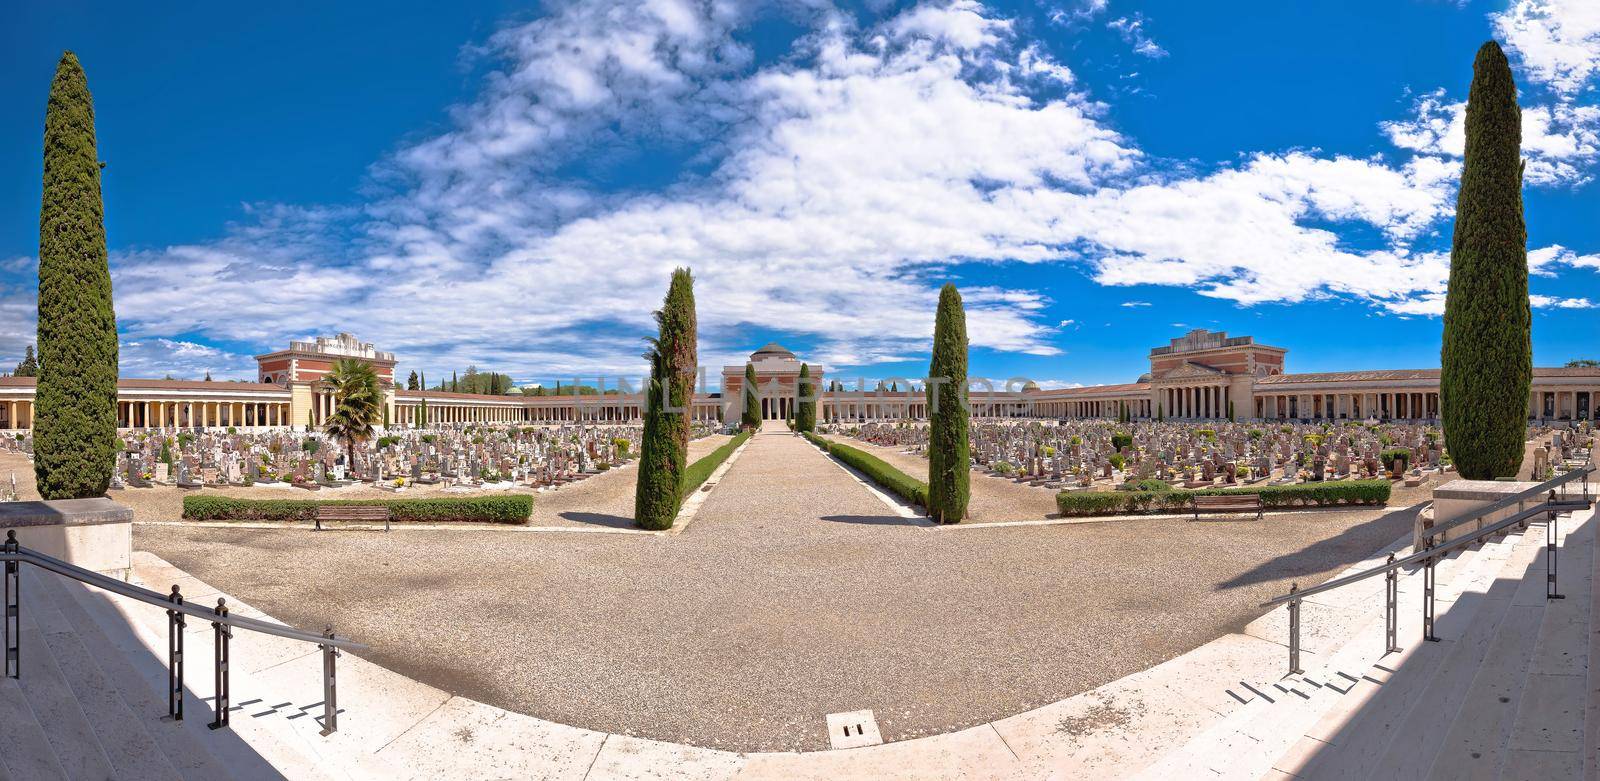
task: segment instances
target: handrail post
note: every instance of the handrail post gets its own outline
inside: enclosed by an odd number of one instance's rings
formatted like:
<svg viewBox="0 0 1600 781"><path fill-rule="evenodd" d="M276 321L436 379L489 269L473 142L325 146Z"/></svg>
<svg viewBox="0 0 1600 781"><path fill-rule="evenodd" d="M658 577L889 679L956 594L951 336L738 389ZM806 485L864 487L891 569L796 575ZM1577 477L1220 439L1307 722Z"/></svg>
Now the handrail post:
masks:
<svg viewBox="0 0 1600 781"><path fill-rule="evenodd" d="M183 664L184 629L186 624L184 613L170 608L167 612L169 620L169 716L174 720L179 721L183 720L183 683L184 679ZM178 585L174 584L168 599L172 604L181 605L184 601Z"/></svg>
<svg viewBox="0 0 1600 781"><path fill-rule="evenodd" d="M1558 523L1559 513L1553 510L1547 513L1547 599L1564 599L1564 595L1558 593L1558 551L1556 539L1558 532ZM1553 504L1556 500L1555 492L1551 490L1548 501Z"/></svg>
<svg viewBox="0 0 1600 781"><path fill-rule="evenodd" d="M336 659L339 654L337 647L331 644L321 644L320 648L323 656L323 664L324 714L322 736L328 736L337 730ZM331 625L326 627L324 636L331 640L335 637Z"/></svg>
<svg viewBox="0 0 1600 781"><path fill-rule="evenodd" d="M1300 674L1304 672L1300 665L1300 599L1291 599L1288 604L1289 622L1289 674ZM1290 594L1291 596L1298 592L1298 583L1291 584Z"/></svg>
<svg viewBox="0 0 1600 781"><path fill-rule="evenodd" d="M4 629L5 677L20 679L20 562L9 560L4 565L4 608L3 621ZM15 554L19 551L15 530L8 530L3 550L10 554Z"/></svg>
<svg viewBox="0 0 1600 781"><path fill-rule="evenodd" d="M1423 640L1431 642L1438 642L1439 638L1434 634L1435 612L1435 566L1438 556L1429 556L1424 560L1423 575Z"/></svg>
<svg viewBox="0 0 1600 781"><path fill-rule="evenodd" d="M1385 578L1386 609L1385 614L1386 623L1385 627L1386 643L1385 654L1393 653L1400 650L1397 643L1398 605L1398 569L1392 568L1387 571ZM1393 566L1396 557L1392 552L1388 557L1387 564Z"/></svg>
<svg viewBox="0 0 1600 781"><path fill-rule="evenodd" d="M219 596L215 610L218 621L213 621L214 635L215 686L214 721L208 725L212 730L227 727L229 723L230 695L230 681L229 672L231 628L223 622L229 612L224 599Z"/></svg>

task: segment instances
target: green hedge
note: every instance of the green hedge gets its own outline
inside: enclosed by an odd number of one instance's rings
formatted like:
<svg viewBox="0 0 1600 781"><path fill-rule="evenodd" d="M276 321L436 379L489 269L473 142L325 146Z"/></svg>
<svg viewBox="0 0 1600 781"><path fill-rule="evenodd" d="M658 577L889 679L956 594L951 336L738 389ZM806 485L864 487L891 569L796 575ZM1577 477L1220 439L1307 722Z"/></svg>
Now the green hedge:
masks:
<svg viewBox="0 0 1600 781"><path fill-rule="evenodd" d="M306 500L280 499L259 500L207 495L183 496L183 518L191 520L264 521L313 521L320 506L387 506L394 522L421 522L425 523L456 522L525 524L532 512L533 496L525 494L507 494L494 496L451 498Z"/></svg>
<svg viewBox="0 0 1600 781"><path fill-rule="evenodd" d="M884 461L866 452L825 438L810 432L804 432L807 438L836 458L863 473L881 486L922 508L928 507L928 485L910 476Z"/></svg>
<svg viewBox="0 0 1600 781"><path fill-rule="evenodd" d="M1057 496L1057 506L1063 516L1084 516L1186 511L1192 509L1192 497L1197 495L1214 496L1221 495L1260 494L1265 509L1358 505L1383 505L1389 500L1391 484L1388 480L1356 480L1242 488L1218 488L1194 490L1144 491L1060 492Z"/></svg>
<svg viewBox="0 0 1600 781"><path fill-rule="evenodd" d="M735 450L752 436L754 430L746 429L741 431L717 449L692 463L685 471L681 494L685 499L704 484L710 476Z"/></svg>

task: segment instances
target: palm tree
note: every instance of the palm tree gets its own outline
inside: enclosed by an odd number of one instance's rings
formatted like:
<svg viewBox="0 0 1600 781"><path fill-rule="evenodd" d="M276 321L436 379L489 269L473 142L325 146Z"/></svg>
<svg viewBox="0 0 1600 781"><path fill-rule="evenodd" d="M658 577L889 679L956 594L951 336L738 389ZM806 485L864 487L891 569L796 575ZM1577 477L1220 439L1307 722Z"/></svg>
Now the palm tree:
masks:
<svg viewBox="0 0 1600 781"><path fill-rule="evenodd" d="M329 373L322 378L335 398L335 408L325 424L325 433L344 444L350 469L354 471L354 451L357 444L372 439L374 424L382 415L383 395L376 374L369 363L353 359L340 359L335 361Z"/></svg>

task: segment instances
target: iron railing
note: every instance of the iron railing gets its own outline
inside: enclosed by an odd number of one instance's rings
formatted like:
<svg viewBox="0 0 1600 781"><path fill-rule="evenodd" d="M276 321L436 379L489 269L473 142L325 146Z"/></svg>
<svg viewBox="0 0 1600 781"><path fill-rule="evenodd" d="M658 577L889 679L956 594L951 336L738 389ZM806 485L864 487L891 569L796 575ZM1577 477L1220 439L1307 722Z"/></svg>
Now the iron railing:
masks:
<svg viewBox="0 0 1600 781"><path fill-rule="evenodd" d="M215 674L214 719L209 725L213 730L229 726L230 695L229 670L231 658L229 643L236 628L314 644L321 650L323 662L323 736L337 730L336 665L340 650L358 650L368 646L336 635L329 626L320 634L230 613L222 597L214 608L186 603L177 585L173 585L170 594L165 595L80 567L19 545L13 529L0 549L0 562L4 563L4 671L7 678L20 678L20 589L20 564L28 564L112 593L165 609L168 617L168 715L175 720L183 720L184 656L184 631L188 615L211 622L214 634L214 670Z"/></svg>
<svg viewBox="0 0 1600 781"><path fill-rule="evenodd" d="M1505 531L1515 525L1525 528L1529 521L1541 514L1547 515L1546 569L1547 599L1565 598L1558 591L1557 533L1559 513L1589 509L1594 501L1588 490L1588 477L1596 468L1590 463L1456 519L1434 526L1421 536L1423 549L1397 560L1392 553L1384 564L1302 590L1294 583L1288 593L1262 603L1264 609L1286 603L1289 616L1289 674L1303 674L1300 664L1300 605L1306 598L1381 575L1386 578L1385 655L1401 650L1397 643L1398 609L1398 575L1401 568L1420 564L1423 574L1423 640L1437 641L1434 631L1435 611L1435 566L1447 553L1485 540L1488 536ZM1449 530L1535 499L1544 494L1545 500L1530 508L1522 509L1501 520L1439 545L1434 545L1433 540ZM1581 498L1558 497L1557 492L1576 480L1582 480L1583 494Z"/></svg>

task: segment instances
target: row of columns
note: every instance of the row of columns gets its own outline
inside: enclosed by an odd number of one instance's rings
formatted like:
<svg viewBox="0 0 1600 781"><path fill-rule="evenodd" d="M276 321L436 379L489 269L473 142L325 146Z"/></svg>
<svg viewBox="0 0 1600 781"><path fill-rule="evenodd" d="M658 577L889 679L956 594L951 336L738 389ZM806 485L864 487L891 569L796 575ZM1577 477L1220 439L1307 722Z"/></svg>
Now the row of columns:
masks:
<svg viewBox="0 0 1600 781"><path fill-rule="evenodd" d="M177 401L118 401L118 428L208 427L213 426L256 427L289 425L290 404L277 402Z"/></svg>
<svg viewBox="0 0 1600 781"><path fill-rule="evenodd" d="M1554 389L1547 387L1535 387L1530 391L1529 417L1539 419L1595 419L1595 402L1600 399L1600 388L1584 389Z"/></svg>
<svg viewBox="0 0 1600 781"><path fill-rule="evenodd" d="M1380 419L1435 419L1439 417L1439 393L1431 391L1413 392L1306 394L1280 394L1258 395L1256 416L1271 419L1362 419L1372 417Z"/></svg>
<svg viewBox="0 0 1600 781"><path fill-rule="evenodd" d="M1231 400L1231 388L1225 384L1167 387L1157 389L1160 399L1161 411L1165 417L1182 418L1225 418L1229 416L1228 404Z"/></svg>
<svg viewBox="0 0 1600 781"><path fill-rule="evenodd" d="M1032 416L1052 418L1112 418L1119 417L1125 407L1131 418L1137 419L1154 417L1154 402L1146 398L1127 398L1121 399L1053 401L1029 402Z"/></svg>

